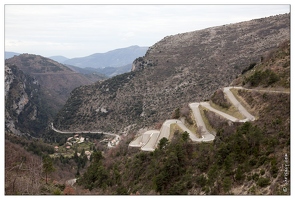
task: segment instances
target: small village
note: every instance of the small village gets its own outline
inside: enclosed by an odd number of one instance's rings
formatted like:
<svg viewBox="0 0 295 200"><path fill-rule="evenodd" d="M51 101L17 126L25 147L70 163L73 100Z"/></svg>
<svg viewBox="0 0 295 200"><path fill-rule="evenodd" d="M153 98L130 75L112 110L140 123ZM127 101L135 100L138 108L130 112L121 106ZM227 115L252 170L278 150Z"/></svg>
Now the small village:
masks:
<svg viewBox="0 0 295 200"><path fill-rule="evenodd" d="M65 143L63 145L57 146L57 144L54 148L55 152L52 156L53 157L60 157L58 156L70 157L74 155L75 151L77 151L77 156L80 156L83 149L84 149L85 153L86 157L87 155L88 160L90 160L90 157L93 152L94 148L93 150L94 143L90 141L91 140L87 137L83 137L82 135L76 134L72 136L67 138ZM117 145L120 141L120 137L116 136L115 138L105 138L102 140L98 142L105 145L109 148L111 148Z"/></svg>

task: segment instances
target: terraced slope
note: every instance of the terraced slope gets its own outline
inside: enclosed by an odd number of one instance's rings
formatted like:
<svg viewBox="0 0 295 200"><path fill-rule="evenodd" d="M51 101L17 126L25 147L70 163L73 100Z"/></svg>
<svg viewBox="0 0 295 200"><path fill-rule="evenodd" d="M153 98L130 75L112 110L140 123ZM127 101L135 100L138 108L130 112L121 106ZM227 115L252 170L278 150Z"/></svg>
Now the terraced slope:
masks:
<svg viewBox="0 0 295 200"><path fill-rule="evenodd" d="M143 151L154 151L162 138L170 139L171 125L176 124L184 132L186 131L189 135L190 139L194 142L212 142L215 138L215 133L208 131L200 111L200 106L201 106L232 122L239 122L254 121L255 117L248 112L246 108L244 108L242 104L237 100L233 94L230 89L234 87L225 87L223 90L224 93L232 103L244 117L244 119L240 120L235 117L214 108L207 102L200 102L190 103L189 106L193 113L196 124L201 135L201 137L199 137L194 133L187 127L185 125L182 121L174 119L169 119L164 122L160 130L150 130L145 132L134 140L128 145L131 147L139 147ZM239 87L235 87L237 89L243 89L245 88Z"/></svg>

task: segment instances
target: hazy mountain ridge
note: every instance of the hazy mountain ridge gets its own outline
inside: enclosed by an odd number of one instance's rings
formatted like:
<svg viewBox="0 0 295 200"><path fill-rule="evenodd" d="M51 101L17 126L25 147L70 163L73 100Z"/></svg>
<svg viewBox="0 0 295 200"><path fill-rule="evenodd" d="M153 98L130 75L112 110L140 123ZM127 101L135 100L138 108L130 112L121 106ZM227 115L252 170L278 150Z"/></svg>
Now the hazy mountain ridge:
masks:
<svg viewBox="0 0 295 200"><path fill-rule="evenodd" d="M62 56L49 56L51 57L47 57L57 62L62 63L67 60L69 59L69 58Z"/></svg>
<svg viewBox="0 0 295 200"><path fill-rule="evenodd" d="M118 67L126 65L132 63L135 58L142 56L146 53L148 47L130 46L130 47L112 50L105 53L96 53L89 56L77 58L67 59L69 60L64 61L64 64L74 65L75 66L83 68L88 67L95 68L114 67Z"/></svg>
<svg viewBox="0 0 295 200"><path fill-rule="evenodd" d="M20 55L20 53L12 52L6 52L5 50L5 59L8 59L14 56L16 56Z"/></svg>
<svg viewBox="0 0 295 200"><path fill-rule="evenodd" d="M97 81L99 81L107 79L108 77L102 73L100 73L97 69L91 68L82 68L70 65L65 65L74 71L84 75L86 77L94 83Z"/></svg>
<svg viewBox="0 0 295 200"><path fill-rule="evenodd" d="M72 58L70 59L66 57L62 56L53 56L47 57L50 59L62 64L72 66L73 70L83 74L87 74L81 69L87 68L91 70L97 69L95 71L108 77L112 77L123 73L130 72L133 60L145 54L148 48L149 47L140 47L136 45L128 47L112 50L105 53L96 53L88 56L76 58ZM5 59L9 59L16 55L17 56L21 54L12 52L5 52ZM90 77L91 80L102 80L97 77L98 79L94 77ZM78 67L82 70L76 68Z"/></svg>
<svg viewBox="0 0 295 200"><path fill-rule="evenodd" d="M132 124L139 124L149 126L167 119L167 115L171 116L174 109L190 102L201 101L208 98L218 88L229 85L232 80L253 62L260 62L262 56L290 37L290 14L284 14L255 20L205 29L166 37L151 47L143 58L139 60L139 67L134 67L134 72L123 74L94 85L81 87L73 92L64 108L60 111L55 123L59 129L70 129L77 130L84 129L105 130L110 131L121 130ZM105 108L108 112L100 113L101 108Z"/></svg>
<svg viewBox="0 0 295 200"><path fill-rule="evenodd" d="M109 77L111 77L125 73L130 72L132 67L132 64L131 63L123 66L117 67L112 67L98 68L97 71L108 76Z"/></svg>
<svg viewBox="0 0 295 200"><path fill-rule="evenodd" d="M87 75L95 74L103 78L104 79L128 72L130 72L132 67L132 64L128 64L120 67L114 67L96 68L89 68L91 67L82 68L70 65L66 65L73 70L82 74Z"/></svg>

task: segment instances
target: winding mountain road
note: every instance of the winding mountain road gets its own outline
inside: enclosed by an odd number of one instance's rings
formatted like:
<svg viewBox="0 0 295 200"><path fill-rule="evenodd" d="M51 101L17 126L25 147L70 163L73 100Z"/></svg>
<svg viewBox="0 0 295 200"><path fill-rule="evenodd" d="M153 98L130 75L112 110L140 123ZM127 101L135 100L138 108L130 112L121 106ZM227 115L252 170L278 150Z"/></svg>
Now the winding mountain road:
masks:
<svg viewBox="0 0 295 200"><path fill-rule="evenodd" d="M248 89L241 87L224 87L223 90L224 94L228 97L231 102L246 119L240 120L228 114L214 108L207 102L200 102L190 103L189 106L193 113L197 126L201 131L202 138L198 138L196 134L192 133L180 120L172 119L166 120L163 124L160 130L151 130L147 131L138 137L129 144L129 146L134 147L140 147L144 151L154 151L159 143L160 140L165 137L169 140L170 134L170 127L172 124L176 124L184 131L188 132L190 139L194 142L210 142L214 140L215 136L207 130L207 129L202 116L200 112L200 105L207 109L230 121L235 122L239 122L254 121L255 117L247 111L247 109L238 101L230 90L231 88L262 92L285 93L291 93L284 91L264 90L254 89Z"/></svg>
<svg viewBox="0 0 295 200"><path fill-rule="evenodd" d="M200 103L190 103L189 106L193 112L193 113L197 126L201 131L202 138L199 139L201 143L202 142L209 142L214 140L215 138L215 136L207 130L206 126L203 120L203 117L201 116L200 109L199 110Z"/></svg>
<svg viewBox="0 0 295 200"><path fill-rule="evenodd" d="M144 133L149 135L149 139L148 137L149 140L141 147L141 150L146 151L154 151L155 147L155 144L157 144L157 138L159 137L160 131L158 130L150 130L152 131L148 131Z"/></svg>
<svg viewBox="0 0 295 200"><path fill-rule="evenodd" d="M209 103L210 102L200 102L200 105L217 114L233 122L239 122L240 120L230 115L216 109L212 107Z"/></svg>
<svg viewBox="0 0 295 200"><path fill-rule="evenodd" d="M238 101L230 90L231 88L263 92L286 93L291 93L284 91L264 90L254 89L248 89L241 87L224 87L223 90L224 93L232 103L245 118L246 119L240 120L228 114L214 108L207 102L198 102L190 103L189 106L193 113L196 123L197 127L201 130L201 138L200 138L186 127L180 120L174 119L169 119L164 122L160 130L149 130L145 132L130 142L129 146L134 147L141 148L142 151L154 151L162 138L170 139L170 132L172 124L177 124L184 132L188 132L190 139L194 142L210 142L214 140L215 136L207 129L202 116L200 112L200 105L207 109L230 121L235 122L239 122L254 121L255 117L247 111L239 101ZM100 134L110 135L115 137L114 142L109 142L107 147L112 147L118 144L121 139L119 135L112 133L106 133L99 131L61 131L55 128L51 122L51 128L56 132L64 134L81 134L85 133Z"/></svg>
<svg viewBox="0 0 295 200"><path fill-rule="evenodd" d="M244 120L249 121L247 120L254 121L255 119L255 117L249 113L235 97L231 91L230 90L231 88L235 88L233 87L225 87L223 90L223 91L227 96L234 106L238 109L240 113L246 117L246 119ZM245 88L239 87L235 87L238 89L243 89Z"/></svg>

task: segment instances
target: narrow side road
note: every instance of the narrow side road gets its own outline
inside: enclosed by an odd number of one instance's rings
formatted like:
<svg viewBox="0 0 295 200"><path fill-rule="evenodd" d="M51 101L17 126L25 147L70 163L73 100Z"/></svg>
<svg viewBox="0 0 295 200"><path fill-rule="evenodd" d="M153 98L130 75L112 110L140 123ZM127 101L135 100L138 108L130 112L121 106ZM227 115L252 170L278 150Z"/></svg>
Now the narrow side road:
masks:
<svg viewBox="0 0 295 200"><path fill-rule="evenodd" d="M121 139L121 136L117 134L105 132L99 131L84 131L86 130L80 131L61 131L55 128L52 122L51 125L52 130L53 130L58 133L65 134L81 134L85 133L96 134L103 134L113 136L115 137L115 142L113 144L110 142L108 143L108 147L113 147L117 145Z"/></svg>

